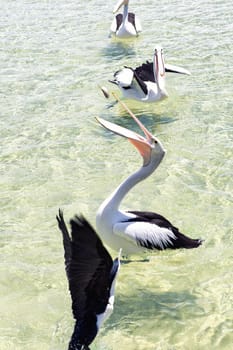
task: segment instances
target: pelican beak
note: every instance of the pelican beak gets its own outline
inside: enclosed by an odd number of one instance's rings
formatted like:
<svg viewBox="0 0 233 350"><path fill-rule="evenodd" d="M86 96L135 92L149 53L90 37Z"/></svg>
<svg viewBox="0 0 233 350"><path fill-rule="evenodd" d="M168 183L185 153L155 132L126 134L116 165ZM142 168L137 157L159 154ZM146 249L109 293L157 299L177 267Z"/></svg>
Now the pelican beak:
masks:
<svg viewBox="0 0 233 350"><path fill-rule="evenodd" d="M118 86L118 84L116 80L108 80L109 82Z"/></svg>
<svg viewBox="0 0 233 350"><path fill-rule="evenodd" d="M113 11L113 15L114 14L119 11L120 8L125 4L126 4L127 1L123 0L119 0L115 6Z"/></svg>
<svg viewBox="0 0 233 350"><path fill-rule="evenodd" d="M162 82L160 81L165 79L165 70L163 54L163 50L161 47L157 47L155 48L154 59L154 74L156 78L158 83Z"/></svg>
<svg viewBox="0 0 233 350"><path fill-rule="evenodd" d="M143 132L145 136L146 137L144 137L140 135L135 132L125 128L118 125L105 120L101 118L96 117L96 119L102 126L116 134L117 134L126 138L135 146L141 155L143 159L143 165L146 166L150 161L151 151L152 147L152 143L155 138L138 119L122 101L113 93L114 96L118 101L127 111L130 115L135 121Z"/></svg>

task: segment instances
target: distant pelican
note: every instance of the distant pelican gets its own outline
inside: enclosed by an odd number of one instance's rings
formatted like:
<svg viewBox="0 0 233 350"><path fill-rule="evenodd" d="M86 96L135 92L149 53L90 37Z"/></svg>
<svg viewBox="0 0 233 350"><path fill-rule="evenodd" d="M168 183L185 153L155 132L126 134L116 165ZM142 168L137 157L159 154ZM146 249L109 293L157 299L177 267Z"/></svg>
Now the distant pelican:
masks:
<svg viewBox="0 0 233 350"><path fill-rule="evenodd" d="M170 72L182 74L190 75L189 71L183 68L169 64L165 65L164 60L163 53L163 49L159 46L155 48L153 62L147 62L138 67L134 69L130 67L125 67L121 70L115 72L113 80L110 80L110 82L116 84L121 91L124 97L128 99L133 99L144 102L155 102L163 99L168 97L167 91L165 87L165 72Z"/></svg>
<svg viewBox="0 0 233 350"><path fill-rule="evenodd" d="M113 310L114 298L114 291L117 274L120 266L120 256L113 261L107 250L106 250L97 234L88 222L82 215L76 216L70 221L71 225L71 238L65 223L62 212L60 209L57 218L58 224L63 236L65 267L69 284L69 288L72 300L72 307L74 319L76 320L73 333L69 345L68 350L90 350L89 346L95 338L100 327L104 320L109 317Z"/></svg>
<svg viewBox="0 0 233 350"><path fill-rule="evenodd" d="M114 15L124 4L124 7L123 14L117 14L112 22L110 30L113 35L114 33L116 37L122 38L126 38L138 36L138 33L141 32L141 25L139 20L135 14L131 12L128 12L128 6L129 0L119 0L115 7L113 11Z"/></svg>
<svg viewBox="0 0 233 350"><path fill-rule="evenodd" d="M128 110L145 135L144 137L132 131L115 124L107 121L101 118L97 118L97 121L103 126L114 133L127 138L137 149L143 158L143 163L142 167L131 175L116 188L113 192L102 204L97 211L96 222L97 228L106 244L113 249L118 251L121 246L123 255L139 254L143 254L147 251L157 250L185 248L195 248L201 245L202 240L189 238L183 234L169 221L161 215L153 212L143 211L123 211L118 208L126 195L136 184L145 179L153 173L159 165L165 155L165 151L160 141L149 132L145 127L132 113L128 108ZM144 197L147 194L143 193Z"/></svg>

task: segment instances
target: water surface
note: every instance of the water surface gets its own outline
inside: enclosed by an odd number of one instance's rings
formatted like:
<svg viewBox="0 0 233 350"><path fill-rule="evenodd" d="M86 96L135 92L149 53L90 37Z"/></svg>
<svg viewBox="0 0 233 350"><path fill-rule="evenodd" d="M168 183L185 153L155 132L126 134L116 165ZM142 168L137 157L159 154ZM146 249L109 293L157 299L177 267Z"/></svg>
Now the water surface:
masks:
<svg viewBox="0 0 233 350"><path fill-rule="evenodd" d="M116 70L126 65L135 66L152 57L155 44L163 45L167 62L183 66L192 72L191 77L167 76L167 87L170 98L160 103L151 105L129 102L129 106L147 127L160 138L167 151L165 159L154 175L133 189L122 204L123 208L154 210L166 216L186 234L206 239L202 248L189 251L167 251L154 254L147 263L135 261L122 266L117 286L115 312L102 329L92 346L92 350L169 350L230 349L233 342L232 232L233 192L232 171L233 167L232 48L232 1L147 1L131 1L131 7L141 18L143 33L140 38L123 42L107 38L114 3L101 0L84 2L58 0L52 1L12 1L0 0L0 35L1 39L0 62L1 77L0 88L0 136L1 178L0 293L1 297L0 346L1 350L61 350L66 348L73 326L69 296L63 264L63 251L55 217L59 207L63 207L67 221L74 213L82 212L94 226L96 209L110 192L129 174L139 167L142 160L127 141L112 135L96 124L95 116L102 117L138 131L134 123L119 106L111 107L98 89L98 83L114 90L107 81Z"/></svg>

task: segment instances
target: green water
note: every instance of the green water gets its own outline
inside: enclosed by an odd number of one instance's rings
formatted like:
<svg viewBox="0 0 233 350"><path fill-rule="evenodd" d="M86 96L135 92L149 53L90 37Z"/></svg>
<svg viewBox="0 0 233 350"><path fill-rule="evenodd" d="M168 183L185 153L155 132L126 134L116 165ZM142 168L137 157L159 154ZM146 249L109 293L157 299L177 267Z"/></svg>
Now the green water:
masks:
<svg viewBox="0 0 233 350"><path fill-rule="evenodd" d="M191 76L167 76L167 87L170 97L161 103L148 105L130 101L129 105L142 122L159 138L167 150L166 157L155 174L132 190L123 203L122 208L154 210L164 215L191 237L202 237L206 241L200 249L188 251L167 251L154 254L148 262L133 262L122 265L117 285L115 310L92 345L92 350L192 350L233 349L233 272L232 255L233 164L232 41L233 31L232 22L233 4L231 0L219 1L131 1L130 6L140 17L143 28L142 37L126 42L108 39L114 1L74 1L0 0L0 36L1 40L0 61L0 160L1 215L0 236L0 350L65 350L73 328L69 296L63 262L63 250L55 218L58 208L63 207L67 221L74 213L82 212L94 226L96 209L110 192L128 175L141 165L140 157L126 140L113 136L97 124L94 117L99 116L138 131L137 127L119 105L108 109L110 104L99 91L98 84L111 88L107 80L112 78L112 73L125 65L135 66L152 57L155 44L163 44L166 62L183 66L192 72Z"/></svg>

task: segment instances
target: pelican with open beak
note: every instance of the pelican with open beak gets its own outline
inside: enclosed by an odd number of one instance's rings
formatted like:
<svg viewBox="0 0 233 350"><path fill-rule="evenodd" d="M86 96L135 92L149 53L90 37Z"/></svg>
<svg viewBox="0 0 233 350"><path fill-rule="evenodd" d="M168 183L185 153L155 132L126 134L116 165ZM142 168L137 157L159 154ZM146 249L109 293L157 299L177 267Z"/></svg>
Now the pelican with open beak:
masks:
<svg viewBox="0 0 233 350"><path fill-rule="evenodd" d="M137 184L151 175L158 167L165 155L165 150L159 139L151 134L146 128L127 107L122 101L118 100L130 114L144 134L144 137L135 132L105 120L97 117L97 121L108 130L129 140L138 151L142 157L143 163L141 167L120 184L106 200L102 203L97 212L96 221L97 229L103 240L108 246L117 251L122 248L123 255L140 254L146 251L183 248L195 248L201 245L202 239L193 239L183 234L169 221L161 215L153 212L145 211L122 211L119 207L126 194Z"/></svg>

